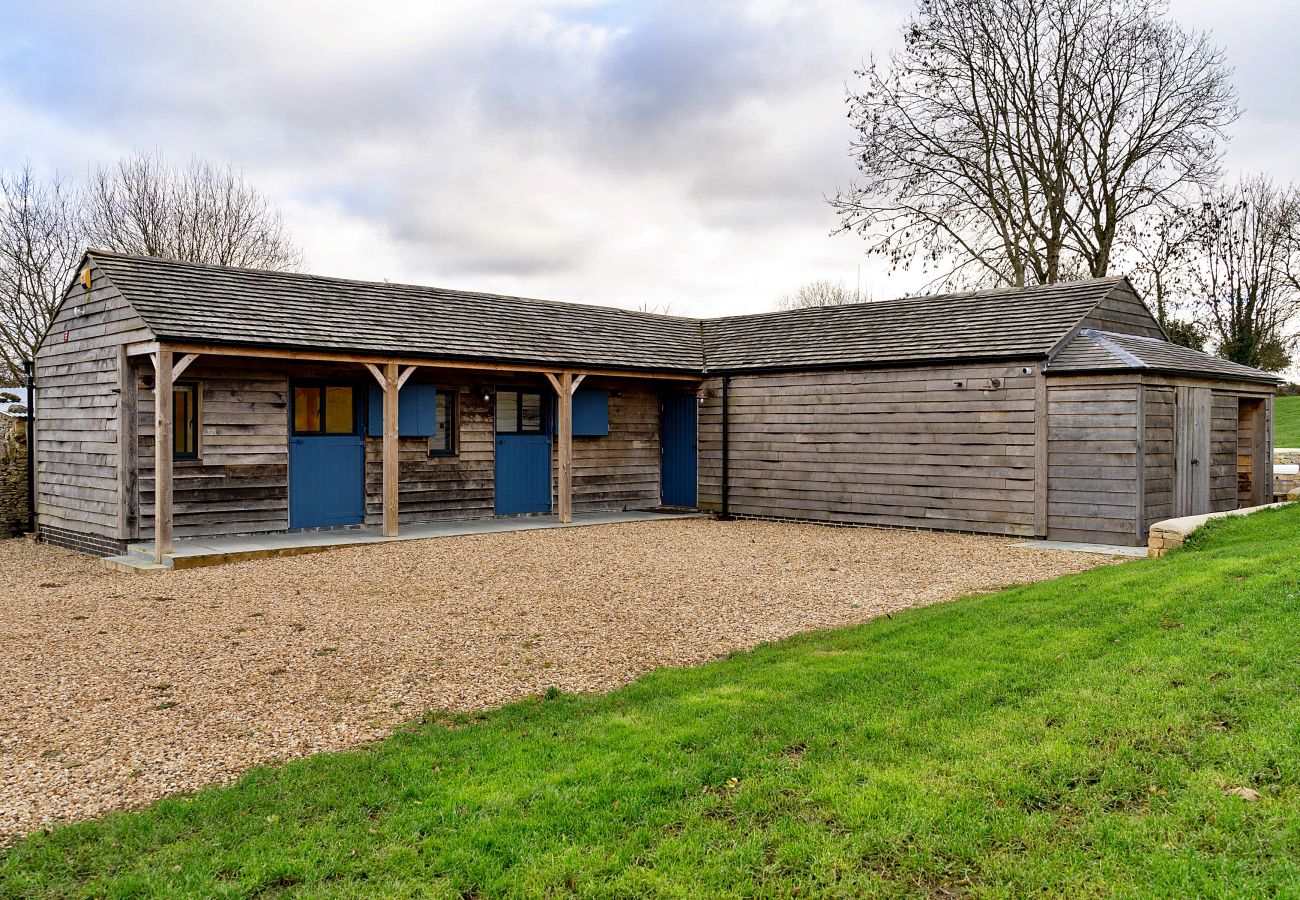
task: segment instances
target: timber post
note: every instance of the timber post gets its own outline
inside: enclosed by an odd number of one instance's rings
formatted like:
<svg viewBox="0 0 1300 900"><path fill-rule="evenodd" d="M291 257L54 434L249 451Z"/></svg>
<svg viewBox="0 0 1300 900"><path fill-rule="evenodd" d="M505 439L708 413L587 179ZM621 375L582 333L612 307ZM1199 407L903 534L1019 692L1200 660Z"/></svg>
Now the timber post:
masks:
<svg viewBox="0 0 1300 900"><path fill-rule="evenodd" d="M160 346L154 358L155 366L155 388L154 419L155 423L154 460L155 475L154 494L154 562L161 565L173 548L173 483L172 468L174 439L173 426L173 381L172 350Z"/></svg>
<svg viewBox="0 0 1300 900"><path fill-rule="evenodd" d="M572 402L574 393L586 375L562 372L558 377L550 373L546 374L557 394L558 400L557 430L558 508L558 520L562 525L572 522L572 500L573 496L572 473Z"/></svg>
<svg viewBox="0 0 1300 900"><path fill-rule="evenodd" d="M398 419L400 383L397 362L391 361L385 364L383 372L384 376L382 458L382 478L383 500L382 529L384 537L397 537L399 532L398 517L399 462Z"/></svg>

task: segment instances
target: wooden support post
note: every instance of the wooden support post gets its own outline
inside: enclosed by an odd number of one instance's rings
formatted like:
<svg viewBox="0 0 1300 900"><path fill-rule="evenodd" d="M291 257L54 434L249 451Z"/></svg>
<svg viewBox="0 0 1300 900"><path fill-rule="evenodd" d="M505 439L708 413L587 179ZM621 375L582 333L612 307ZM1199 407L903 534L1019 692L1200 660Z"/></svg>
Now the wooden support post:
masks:
<svg viewBox="0 0 1300 900"><path fill-rule="evenodd" d="M398 537L399 440L398 442L399 380L398 363L389 362L384 365L383 427L382 448L383 524L383 536L388 537Z"/></svg>
<svg viewBox="0 0 1300 900"><path fill-rule="evenodd" d="M558 499L558 517L561 524L572 522L572 397L585 375L575 375L570 372L563 372L558 377L550 373L545 373L558 397L557 435Z"/></svg>
<svg viewBox="0 0 1300 900"><path fill-rule="evenodd" d="M137 538L138 518L137 463L138 382L126 344L119 347L118 372L118 401L117 424L118 464L118 538L124 542Z"/></svg>
<svg viewBox="0 0 1300 900"><path fill-rule="evenodd" d="M161 347L155 356L155 422L154 461L155 473L154 496L154 556L156 564L162 564L165 556L172 551L172 495L173 491L172 472L173 448L173 394L172 351Z"/></svg>
<svg viewBox="0 0 1300 900"><path fill-rule="evenodd" d="M559 378L558 405L558 510L560 523L568 523L572 521L572 373L561 373Z"/></svg>

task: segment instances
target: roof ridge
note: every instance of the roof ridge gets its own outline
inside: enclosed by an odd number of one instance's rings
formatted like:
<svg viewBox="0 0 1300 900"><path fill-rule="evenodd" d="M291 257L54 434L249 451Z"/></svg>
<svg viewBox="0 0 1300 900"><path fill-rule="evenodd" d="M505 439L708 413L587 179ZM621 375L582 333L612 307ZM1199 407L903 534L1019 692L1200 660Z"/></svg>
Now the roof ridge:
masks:
<svg viewBox="0 0 1300 900"><path fill-rule="evenodd" d="M402 282L349 278L311 273L191 261L91 248L87 248L83 256L97 256L183 267L258 275L276 276L307 281L436 293L500 300L520 301L557 306L564 308L580 307L613 310L627 315L683 322L700 321L699 317L683 316L630 309L613 305L538 298L519 295L467 290Z"/></svg>
<svg viewBox="0 0 1300 900"><path fill-rule="evenodd" d="M759 319L782 316L804 316L864 306L906 305L946 300L995 298L1002 295L1023 295L1049 291L1067 289L1072 290L1089 286L1107 284L1113 285L1125 280L1127 276L1117 275L1019 287L1010 286L969 291L953 291L942 293L913 295L824 306L814 306L785 310L772 310L754 313L742 313L704 318L705 323L732 322L742 319Z"/></svg>

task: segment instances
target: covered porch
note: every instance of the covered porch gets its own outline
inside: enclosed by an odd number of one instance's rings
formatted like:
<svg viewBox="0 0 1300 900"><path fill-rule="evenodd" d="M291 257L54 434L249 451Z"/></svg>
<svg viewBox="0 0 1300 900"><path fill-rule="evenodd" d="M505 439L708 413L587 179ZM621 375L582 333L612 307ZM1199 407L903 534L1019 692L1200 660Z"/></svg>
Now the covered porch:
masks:
<svg viewBox="0 0 1300 900"><path fill-rule="evenodd" d="M352 543L523 528L595 523L608 514L626 514L663 505L694 507L695 407L699 378L681 373L542 366L224 345L156 341L123 345L120 362L123 439L119 441L119 535L133 569L142 559L157 567L190 565L203 558L307 552ZM668 480L692 482L687 503L671 496L661 465L687 454ZM665 404L690 409L690 428L664 432Z"/></svg>

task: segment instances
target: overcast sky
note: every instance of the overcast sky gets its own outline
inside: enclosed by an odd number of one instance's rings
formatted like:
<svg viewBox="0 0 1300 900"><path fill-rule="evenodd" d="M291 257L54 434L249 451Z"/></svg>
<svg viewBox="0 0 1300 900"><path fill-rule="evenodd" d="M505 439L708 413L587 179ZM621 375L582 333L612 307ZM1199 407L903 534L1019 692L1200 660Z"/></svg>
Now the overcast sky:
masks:
<svg viewBox="0 0 1300 900"><path fill-rule="evenodd" d="M191 154L233 161L281 207L312 272L629 306L669 304L675 313L708 315L769 309L780 295L813 278L858 280L877 298L902 294L919 282L863 259L860 238L830 234L837 223L823 198L851 178L843 87L862 58L891 49L912 3L895 0L700 2L341 2L337 0L69 3L52 0L0 0L0 167L12 168L28 158L40 169L76 176L139 147L182 161ZM1226 153L1230 171L1266 170L1283 180L1300 180L1300 9L1283 0L1173 0L1173 15L1185 25L1211 30L1228 52L1245 112Z"/></svg>

